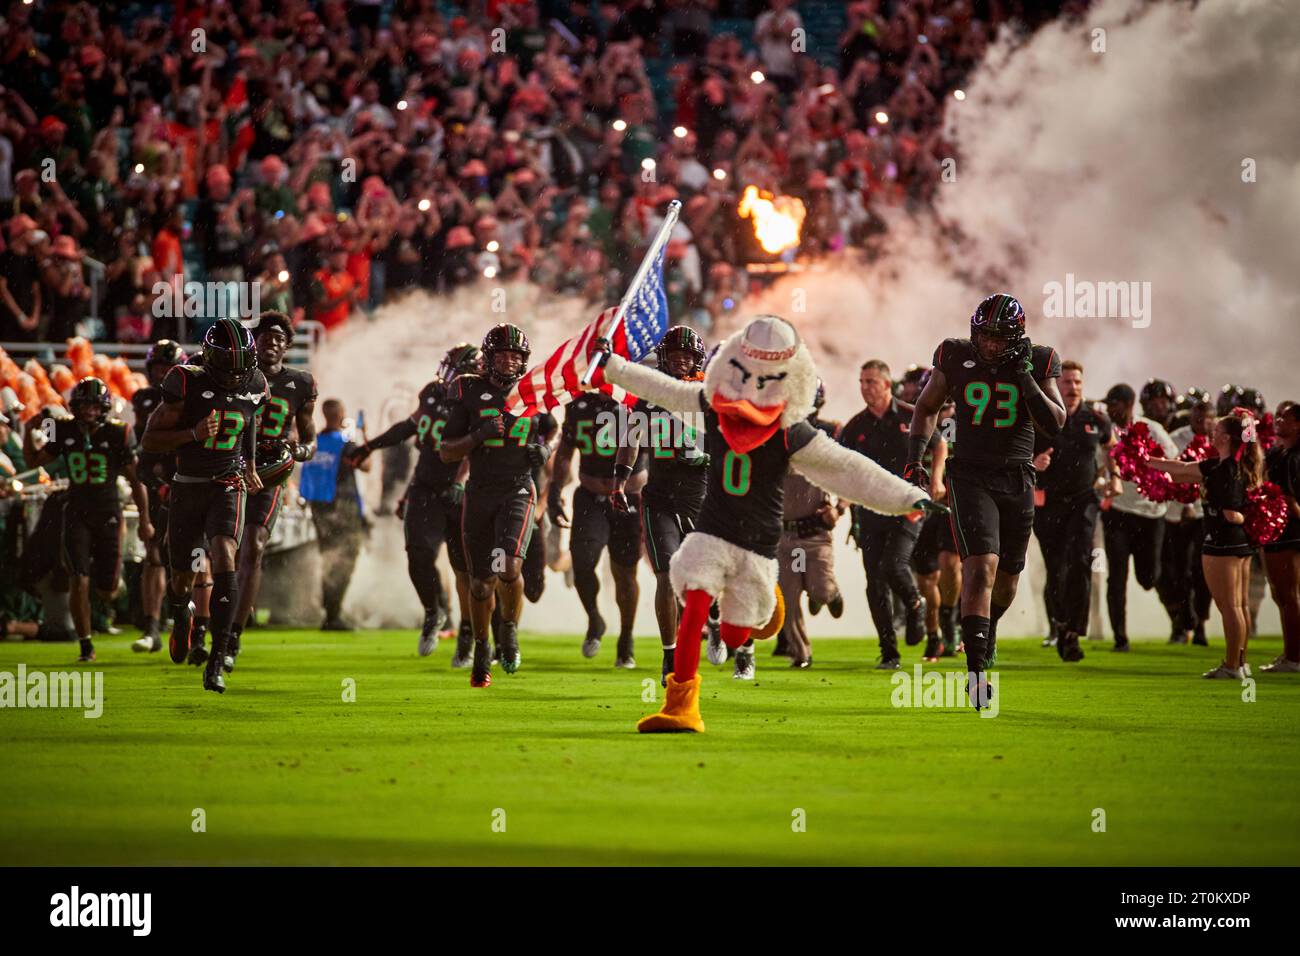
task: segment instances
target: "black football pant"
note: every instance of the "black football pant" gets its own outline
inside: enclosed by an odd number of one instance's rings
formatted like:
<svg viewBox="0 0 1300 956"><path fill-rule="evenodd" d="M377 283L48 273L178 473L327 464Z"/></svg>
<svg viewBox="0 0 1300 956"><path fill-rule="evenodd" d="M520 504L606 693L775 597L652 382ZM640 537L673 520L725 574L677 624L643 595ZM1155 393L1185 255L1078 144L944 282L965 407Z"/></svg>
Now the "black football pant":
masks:
<svg viewBox="0 0 1300 956"><path fill-rule="evenodd" d="M1204 536L1204 519L1198 518L1167 523L1162 551L1161 589L1162 597L1175 629L1191 631L1206 621L1210 612L1211 598L1201 564L1201 546Z"/></svg>
<svg viewBox="0 0 1300 956"><path fill-rule="evenodd" d="M865 509L859 509L857 525L863 564L867 579L867 599L874 625L880 638L882 654L886 659L897 656L895 630L891 598L896 595L907 608L914 607L920 598L911 569L912 554L921 531L922 521L908 521L906 517L881 515Z"/></svg>
<svg viewBox="0 0 1300 956"><path fill-rule="evenodd" d="M1118 511L1112 507L1103 514L1103 532L1108 569L1107 600L1110 621L1115 640L1120 643L1127 641L1126 612L1126 593L1130 557L1138 583L1145 590L1150 590L1160 582L1161 555L1166 523L1164 517L1149 518Z"/></svg>
<svg viewBox="0 0 1300 956"><path fill-rule="evenodd" d="M1056 500L1049 496L1035 516L1034 530L1039 542L1046 570L1045 595L1049 618L1067 630L1080 635L1086 634L1090 609L1093 559L1093 539L1100 512L1098 495L1090 489L1072 497Z"/></svg>

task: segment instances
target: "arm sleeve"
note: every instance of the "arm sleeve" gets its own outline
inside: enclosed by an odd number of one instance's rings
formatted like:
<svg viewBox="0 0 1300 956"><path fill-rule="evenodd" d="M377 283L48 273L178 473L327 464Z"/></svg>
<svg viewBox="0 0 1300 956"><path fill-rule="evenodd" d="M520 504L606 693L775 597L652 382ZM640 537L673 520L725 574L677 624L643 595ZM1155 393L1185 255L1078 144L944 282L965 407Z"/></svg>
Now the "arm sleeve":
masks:
<svg viewBox="0 0 1300 956"><path fill-rule="evenodd" d="M401 420L379 435L372 439L367 444L373 450L381 449L402 443L417 433L417 426L413 417Z"/></svg>
<svg viewBox="0 0 1300 956"><path fill-rule="evenodd" d="M883 514L900 515L913 511L918 501L929 497L926 492L890 473L870 459L841 447L823 433L815 430L810 439L793 453L790 460L793 468L821 488L841 498Z"/></svg>
<svg viewBox="0 0 1300 956"><path fill-rule="evenodd" d="M696 412L701 408L700 397L704 391L701 382L683 382L657 371L640 366L617 355L611 355L604 369L605 381L618 385L635 395L671 412Z"/></svg>

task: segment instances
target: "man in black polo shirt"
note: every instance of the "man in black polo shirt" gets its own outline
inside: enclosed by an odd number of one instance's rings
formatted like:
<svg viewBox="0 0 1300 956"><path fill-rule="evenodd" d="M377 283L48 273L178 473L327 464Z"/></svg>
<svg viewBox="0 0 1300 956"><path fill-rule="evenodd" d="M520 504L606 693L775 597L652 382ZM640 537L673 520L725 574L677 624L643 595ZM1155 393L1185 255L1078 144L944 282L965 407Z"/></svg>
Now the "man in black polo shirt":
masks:
<svg viewBox="0 0 1300 956"><path fill-rule="evenodd" d="M1066 407L1066 423L1058 434L1045 440L1048 446L1035 457L1035 467L1039 469L1038 485L1044 492L1044 505L1036 511L1034 526L1046 567L1048 610L1057 639L1058 654L1063 661L1076 662L1084 657L1078 638L1086 632L1090 607L1093 540L1101 506L1097 483L1100 472L1109 469L1099 462L1099 450L1110 447L1115 441L1110 419L1083 399L1083 366L1076 361L1064 361L1058 385Z"/></svg>
<svg viewBox="0 0 1300 956"><path fill-rule="evenodd" d="M891 608L891 596L898 596L906 610L905 641L911 647L925 638L925 605L911 572L911 558L922 524L905 516L884 515L854 506L854 529L867 577L867 600L880 641L881 659L876 669L893 670L901 667ZM894 475L901 476L908 461L908 439L914 407L893 397L891 375L886 362L871 358L860 369L860 388L867 407L843 425L839 443L869 458ZM943 441L936 431L930 445Z"/></svg>

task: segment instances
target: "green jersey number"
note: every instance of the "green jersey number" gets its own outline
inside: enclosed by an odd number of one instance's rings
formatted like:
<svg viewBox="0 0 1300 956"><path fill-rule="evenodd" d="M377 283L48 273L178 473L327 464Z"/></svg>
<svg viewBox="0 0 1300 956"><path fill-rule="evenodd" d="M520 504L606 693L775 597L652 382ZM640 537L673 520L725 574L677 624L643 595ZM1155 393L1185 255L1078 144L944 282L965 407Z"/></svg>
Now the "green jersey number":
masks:
<svg viewBox="0 0 1300 956"><path fill-rule="evenodd" d="M975 409L971 423L976 426L981 425L991 401L998 413L993 420L994 427L999 428L1010 427L1016 423L1018 403L1020 392L1018 386L1012 383L998 382L992 390L987 382L973 381L966 386L964 397L967 405ZM993 401L994 391L998 397Z"/></svg>
<svg viewBox="0 0 1300 956"><path fill-rule="evenodd" d="M594 438L591 433L598 423L592 420L584 420L576 423L575 430L575 443L581 454L587 456L594 454L600 457L608 457L613 456L616 450L611 428L609 424L595 431Z"/></svg>
<svg viewBox="0 0 1300 956"><path fill-rule="evenodd" d="M71 482L78 485L89 484L97 485L105 483L107 478L107 458L101 453L69 452L65 457Z"/></svg>
<svg viewBox="0 0 1300 956"><path fill-rule="evenodd" d="M667 459L675 457L675 450L672 443L672 424L666 414L651 418L651 443L654 458Z"/></svg>
<svg viewBox="0 0 1300 956"><path fill-rule="evenodd" d="M749 455L729 449L726 453L722 465L722 486L727 493L737 496L744 496L750 491L752 463Z"/></svg>
<svg viewBox="0 0 1300 956"><path fill-rule="evenodd" d="M434 419L427 415L422 415L417 424L417 441L422 443L428 436L434 450L440 449L442 431L446 423L445 419Z"/></svg>
<svg viewBox="0 0 1300 956"><path fill-rule="evenodd" d="M245 428L247 421L245 415L239 411L224 411L219 413L220 419L217 432L205 440L202 447L210 450L227 451L234 448Z"/></svg>
<svg viewBox="0 0 1300 956"><path fill-rule="evenodd" d="M282 437L289 410L288 400L273 396L263 411L259 411L259 415L264 413L264 420L259 427L259 438L277 438Z"/></svg>
<svg viewBox="0 0 1300 956"><path fill-rule="evenodd" d="M521 417L517 419L509 430L506 437L515 438L520 448L526 444L529 436L532 418ZM505 437L484 440L483 445L487 447L503 447L505 443ZM480 410L481 418L497 417L502 413L497 409L485 408Z"/></svg>

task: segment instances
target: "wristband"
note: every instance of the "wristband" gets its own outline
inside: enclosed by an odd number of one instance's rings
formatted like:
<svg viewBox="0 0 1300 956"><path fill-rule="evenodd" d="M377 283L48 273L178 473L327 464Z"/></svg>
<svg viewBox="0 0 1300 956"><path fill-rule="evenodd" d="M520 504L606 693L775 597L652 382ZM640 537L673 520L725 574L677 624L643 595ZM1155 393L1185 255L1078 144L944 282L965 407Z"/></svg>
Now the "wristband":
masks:
<svg viewBox="0 0 1300 956"><path fill-rule="evenodd" d="M633 474L633 467L625 463L618 463L614 467L613 472L615 480L625 481Z"/></svg>
<svg viewBox="0 0 1300 956"><path fill-rule="evenodd" d="M930 439L928 436L924 437L917 435L909 435L908 442L908 461L911 463L919 463L923 461Z"/></svg>

